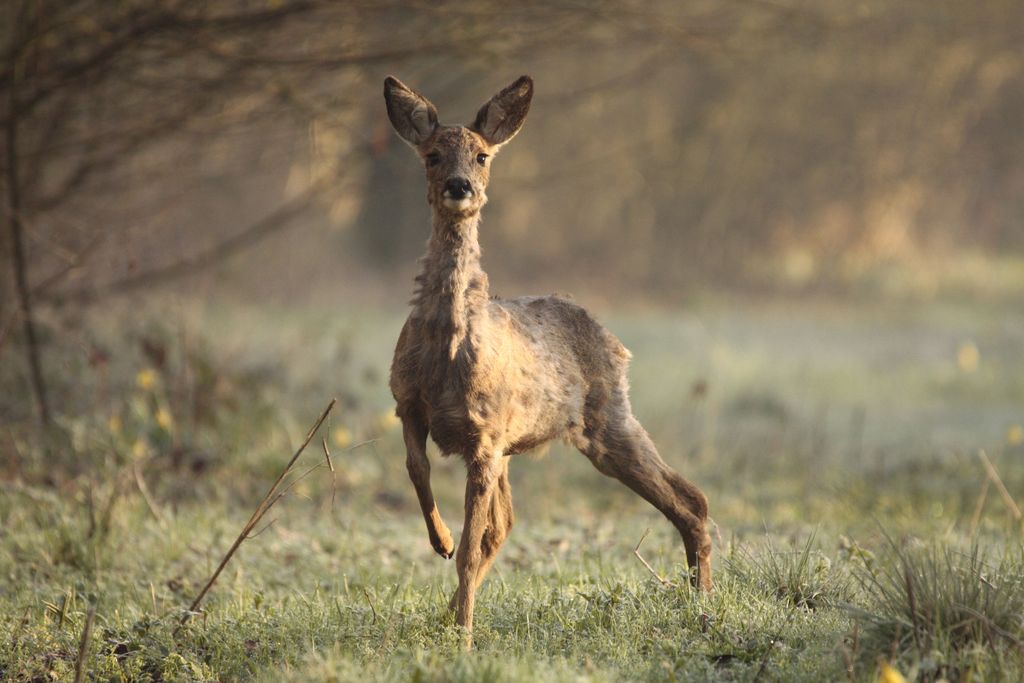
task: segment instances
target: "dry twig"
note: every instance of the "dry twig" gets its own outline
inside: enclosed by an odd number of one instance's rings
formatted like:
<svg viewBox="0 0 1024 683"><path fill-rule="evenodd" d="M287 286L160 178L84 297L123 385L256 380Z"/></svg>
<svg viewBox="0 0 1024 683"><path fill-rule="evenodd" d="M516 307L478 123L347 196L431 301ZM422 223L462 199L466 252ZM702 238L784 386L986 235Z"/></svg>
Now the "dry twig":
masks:
<svg viewBox="0 0 1024 683"><path fill-rule="evenodd" d="M166 519L152 497L138 463L133 463L133 472L136 484L144 501L161 528L167 528L167 523Z"/></svg>
<svg viewBox="0 0 1024 683"><path fill-rule="evenodd" d="M986 470L988 476L996 487L1015 520L1019 523L1024 519L1024 515L1005 486L996 469L984 451L979 449L978 456Z"/></svg>
<svg viewBox="0 0 1024 683"><path fill-rule="evenodd" d="M173 634L176 635L196 611L203 599L209 591L233 555L247 538L266 513L284 494L277 491L287 476L291 471L294 465L323 423L334 406L337 399L332 399L329 403L281 473L267 492L218 566L199 594L182 617Z"/></svg>
<svg viewBox="0 0 1024 683"><path fill-rule="evenodd" d="M322 447L327 464L331 472L332 486L331 505L331 509L333 512L337 491L337 485L336 472L331 457L326 438L322 438Z"/></svg>
<svg viewBox="0 0 1024 683"><path fill-rule="evenodd" d="M979 526L981 517L987 497L988 491L992 481L991 477L986 474L971 520L969 530L968 537L973 539Z"/></svg>
<svg viewBox="0 0 1024 683"><path fill-rule="evenodd" d="M634 549L634 554L647 569L663 586L671 588L677 588L678 584L666 579L659 575L639 552L639 548L650 532L650 529L647 529L642 536Z"/></svg>

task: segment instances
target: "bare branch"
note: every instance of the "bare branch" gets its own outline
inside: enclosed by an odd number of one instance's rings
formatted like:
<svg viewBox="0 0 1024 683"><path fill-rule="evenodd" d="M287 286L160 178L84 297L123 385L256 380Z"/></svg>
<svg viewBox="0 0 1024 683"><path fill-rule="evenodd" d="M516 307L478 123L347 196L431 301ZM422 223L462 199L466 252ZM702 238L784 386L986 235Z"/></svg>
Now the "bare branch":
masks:
<svg viewBox="0 0 1024 683"><path fill-rule="evenodd" d="M248 227L202 252L173 263L106 283L97 287L66 292L56 292L44 296L42 300L54 303L73 303L84 305L111 294L124 293L158 285L184 277L199 273L220 263L227 258L254 245L286 227L309 207L310 201L324 189L328 182L324 179L314 184L301 194L290 200Z"/></svg>

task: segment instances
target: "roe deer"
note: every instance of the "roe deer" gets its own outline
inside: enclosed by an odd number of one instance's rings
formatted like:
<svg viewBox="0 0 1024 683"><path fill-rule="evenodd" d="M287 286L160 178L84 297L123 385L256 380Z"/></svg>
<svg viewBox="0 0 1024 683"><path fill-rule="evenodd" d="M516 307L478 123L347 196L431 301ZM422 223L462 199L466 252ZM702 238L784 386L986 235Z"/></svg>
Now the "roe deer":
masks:
<svg viewBox="0 0 1024 683"><path fill-rule="evenodd" d="M428 433L445 455L461 454L467 466L464 525L456 558L459 586L451 601L470 647L475 593L514 523L507 457L563 437L586 455L600 472L620 480L665 515L682 536L694 586L711 590L711 541L706 529L707 499L701 491L666 465L630 409L626 371L630 354L621 343L582 308L557 296L502 299L489 297L487 276L481 268L478 227L493 155L519 131L530 107L534 82L524 75L486 102L468 127L439 125L435 105L391 76L385 80L384 93L388 115L398 134L415 149L425 166L433 226L408 318L400 334L392 364L390 384L404 432L408 472L416 490L433 549L446 559L453 555L454 541L436 506L430 484L430 467L425 448Z"/></svg>

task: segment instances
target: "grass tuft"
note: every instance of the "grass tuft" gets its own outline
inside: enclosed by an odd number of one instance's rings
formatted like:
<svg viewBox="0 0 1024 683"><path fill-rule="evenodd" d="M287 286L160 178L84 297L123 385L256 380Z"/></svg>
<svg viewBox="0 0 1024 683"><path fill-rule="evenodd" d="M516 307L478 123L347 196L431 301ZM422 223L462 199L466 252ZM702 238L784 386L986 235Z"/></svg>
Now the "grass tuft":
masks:
<svg viewBox="0 0 1024 683"><path fill-rule="evenodd" d="M898 543L890 538L887 556L875 565L855 572L863 591L864 609L855 610L864 627L864 640L868 652L889 652L916 671L920 680L961 680L972 672L999 679L1012 659L1019 668L1024 642L1024 572L1019 554L1005 553L996 561L990 561L976 544L965 552L938 542L923 544L916 542Z"/></svg>
<svg viewBox="0 0 1024 683"><path fill-rule="evenodd" d="M837 566L823 553L814 548L815 535L811 533L801 547L791 550L780 550L773 545L769 536L766 547L756 555L744 546L737 547L732 554L725 558L726 568L737 580L754 587L767 596L790 602L795 606L812 610L824 607L832 607L847 603L852 595L852 579L845 570Z"/></svg>

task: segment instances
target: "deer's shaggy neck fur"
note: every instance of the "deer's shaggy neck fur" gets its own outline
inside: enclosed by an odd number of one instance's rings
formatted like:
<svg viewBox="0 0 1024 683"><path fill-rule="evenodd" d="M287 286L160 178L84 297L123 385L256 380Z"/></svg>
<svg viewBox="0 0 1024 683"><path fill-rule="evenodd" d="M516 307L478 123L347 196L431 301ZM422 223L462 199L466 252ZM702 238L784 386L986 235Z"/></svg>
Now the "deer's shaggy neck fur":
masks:
<svg viewBox="0 0 1024 683"><path fill-rule="evenodd" d="M488 278L480 264L481 253L478 238L479 212L468 215L461 215L435 210L432 233L425 256L421 259L422 269L416 279L417 287L412 304L414 308L413 316L419 318L432 342L447 340L449 359L454 359L473 321L486 314L488 299Z"/></svg>

